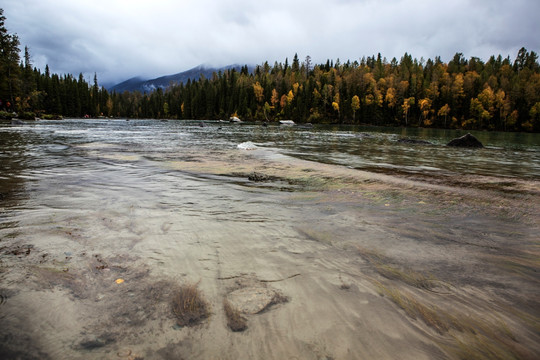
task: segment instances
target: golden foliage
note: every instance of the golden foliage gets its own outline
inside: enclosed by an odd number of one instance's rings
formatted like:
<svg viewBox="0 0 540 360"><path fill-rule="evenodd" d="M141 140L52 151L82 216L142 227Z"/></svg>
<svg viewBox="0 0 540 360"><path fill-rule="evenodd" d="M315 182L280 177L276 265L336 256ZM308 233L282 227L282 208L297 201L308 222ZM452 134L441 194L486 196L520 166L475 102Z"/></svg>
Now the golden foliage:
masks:
<svg viewBox="0 0 540 360"><path fill-rule="evenodd" d="M385 100L388 105L389 108L394 108L396 104L397 99L396 96L396 92L395 88L391 87L390 89L389 87L386 93Z"/></svg>
<svg viewBox="0 0 540 360"><path fill-rule="evenodd" d="M291 89L287 95L287 104L291 104L294 98L294 95L292 90Z"/></svg>
<svg viewBox="0 0 540 360"><path fill-rule="evenodd" d="M257 101L257 102L261 103L264 98L264 90L262 86L261 86L259 82L256 82L253 86L254 94Z"/></svg>
<svg viewBox="0 0 540 360"><path fill-rule="evenodd" d="M360 101L358 96L356 95L354 95L351 100L351 107L354 112L356 112L360 107Z"/></svg>
<svg viewBox="0 0 540 360"><path fill-rule="evenodd" d="M272 91L271 99L271 103L274 107L278 104L279 100L279 95L276 89L274 88Z"/></svg>

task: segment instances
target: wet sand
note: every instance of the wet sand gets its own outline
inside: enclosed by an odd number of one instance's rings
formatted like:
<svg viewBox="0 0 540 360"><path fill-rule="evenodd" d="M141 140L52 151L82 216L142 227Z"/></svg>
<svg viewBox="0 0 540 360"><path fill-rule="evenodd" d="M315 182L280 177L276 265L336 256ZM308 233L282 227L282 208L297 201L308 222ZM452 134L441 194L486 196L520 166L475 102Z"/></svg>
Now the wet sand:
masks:
<svg viewBox="0 0 540 360"><path fill-rule="evenodd" d="M128 154L108 153L106 149L98 149L101 160L128 167L136 161L160 169L160 183L167 182L159 191L147 186L153 179L123 179L131 190L129 198L113 185L85 189L84 184L63 180L62 189L55 192L37 185L25 204L48 211L28 211L18 206L8 207L15 226L1 229L0 266L0 357L30 359L496 359L540 357L539 250L540 182L476 176L434 177L373 173L285 157L267 150L196 151L182 154L183 161L174 158L147 160ZM229 330L222 302L238 289L264 289L284 298L256 313L244 314L248 328L241 333ZM196 284L210 306L211 317L192 327L177 326L170 304L174 289L185 283ZM264 175L265 181L249 181L254 172Z"/></svg>

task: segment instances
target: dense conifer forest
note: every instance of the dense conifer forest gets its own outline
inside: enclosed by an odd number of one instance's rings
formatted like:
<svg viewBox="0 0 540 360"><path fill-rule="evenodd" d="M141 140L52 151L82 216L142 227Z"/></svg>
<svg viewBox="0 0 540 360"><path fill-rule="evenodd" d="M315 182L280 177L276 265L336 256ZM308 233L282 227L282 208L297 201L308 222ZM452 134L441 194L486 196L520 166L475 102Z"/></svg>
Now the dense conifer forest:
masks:
<svg viewBox="0 0 540 360"><path fill-rule="evenodd" d="M99 86L97 76L91 84L80 73L78 77L68 74L54 74L46 67L43 72L32 65L27 47L21 60L18 37L8 32L4 25L5 18L0 8L0 108L4 117L16 111L20 117L58 115L69 117L107 117L193 119L227 119L233 115L245 120L270 121L291 119L297 122L362 124L518 131L540 131L540 67L537 53L521 48L514 58L492 55L487 61L474 57L467 59L459 52L447 64L438 57L434 59L417 59L406 53L399 59L389 60L379 55L346 62L329 60L322 64L313 64L309 56L301 61L296 54L290 63L288 59L281 63L259 65L251 73L245 65L240 71L230 70L183 84L173 84L165 90L158 89L150 93L130 92L116 93Z"/></svg>

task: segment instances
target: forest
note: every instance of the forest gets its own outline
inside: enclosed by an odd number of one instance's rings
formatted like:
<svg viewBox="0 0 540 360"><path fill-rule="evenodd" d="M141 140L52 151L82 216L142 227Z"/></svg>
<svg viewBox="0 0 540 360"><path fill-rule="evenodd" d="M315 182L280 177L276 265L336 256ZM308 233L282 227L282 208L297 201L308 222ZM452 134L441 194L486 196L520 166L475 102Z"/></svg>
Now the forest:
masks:
<svg viewBox="0 0 540 360"><path fill-rule="evenodd" d="M26 46L21 60L19 38L4 27L5 18L0 8L0 116L5 117L15 113L22 118L65 116L63 117L102 117L174 119L227 119L232 116L251 121L273 121L288 119L301 123L338 123L536 132L540 132L540 67L536 52L521 48L514 59L493 55L486 61L476 57L466 58L459 52L446 64L438 57L431 59L416 59L406 52L399 60L394 58L389 61L380 54L353 61L328 60L321 64L313 64L309 55L302 62L295 53L293 59L271 65L266 62L250 71L247 65L237 71L233 69L183 84L172 84L165 90L159 88L151 93L132 92L116 93L99 86L97 76L91 84L80 75L50 73L48 66L42 71L32 66L29 50Z"/></svg>

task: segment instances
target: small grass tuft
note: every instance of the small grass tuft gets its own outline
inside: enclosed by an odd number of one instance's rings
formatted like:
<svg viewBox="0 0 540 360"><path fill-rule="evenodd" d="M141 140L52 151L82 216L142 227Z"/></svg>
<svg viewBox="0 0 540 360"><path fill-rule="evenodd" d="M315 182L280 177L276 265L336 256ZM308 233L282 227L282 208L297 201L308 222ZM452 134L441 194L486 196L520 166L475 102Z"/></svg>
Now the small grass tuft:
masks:
<svg viewBox="0 0 540 360"><path fill-rule="evenodd" d="M198 287L198 284L184 284L173 293L171 304L172 306L172 310L177 320L177 324L180 326L193 326L198 324L210 316L210 312L208 303L203 297Z"/></svg>
<svg viewBox="0 0 540 360"><path fill-rule="evenodd" d="M243 316L239 310L232 306L228 300L224 298L223 304L226 317L227 321L227 326L234 332L239 332L243 331L247 329L247 319Z"/></svg>

